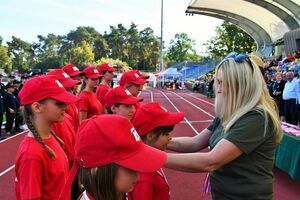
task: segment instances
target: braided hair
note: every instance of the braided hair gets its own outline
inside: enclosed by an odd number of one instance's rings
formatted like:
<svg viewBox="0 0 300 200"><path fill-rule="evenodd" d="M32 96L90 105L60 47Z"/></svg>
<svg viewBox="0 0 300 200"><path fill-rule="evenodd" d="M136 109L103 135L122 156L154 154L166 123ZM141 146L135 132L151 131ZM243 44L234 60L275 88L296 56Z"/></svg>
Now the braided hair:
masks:
<svg viewBox="0 0 300 200"><path fill-rule="evenodd" d="M31 105L25 105L24 108L24 115L25 121L28 127L28 128L34 137L43 147L46 151L50 158L55 159L56 156L54 151L47 145L46 145L44 141L39 134L34 125L32 121L33 115ZM64 143L57 135L52 132L51 133L56 139L63 148L64 148Z"/></svg>

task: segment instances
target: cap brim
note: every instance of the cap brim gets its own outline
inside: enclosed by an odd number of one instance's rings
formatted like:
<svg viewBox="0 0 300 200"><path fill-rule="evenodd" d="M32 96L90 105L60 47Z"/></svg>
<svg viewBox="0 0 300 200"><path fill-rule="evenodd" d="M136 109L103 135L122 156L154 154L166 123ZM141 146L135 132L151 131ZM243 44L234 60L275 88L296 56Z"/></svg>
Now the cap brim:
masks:
<svg viewBox="0 0 300 200"><path fill-rule="evenodd" d="M61 82L65 89L66 88L70 88L78 84L80 82L78 80L74 80L74 79L69 78L64 81L61 81Z"/></svg>
<svg viewBox="0 0 300 200"><path fill-rule="evenodd" d="M141 78L139 79L138 79L131 83L133 83L138 85L142 85L148 82L147 80Z"/></svg>
<svg viewBox="0 0 300 200"><path fill-rule="evenodd" d="M121 99L118 103L129 105L132 105L137 103L138 102L144 101L142 100L144 99L133 96L129 96L129 97L125 99L126 98Z"/></svg>
<svg viewBox="0 0 300 200"><path fill-rule="evenodd" d="M80 98L66 91L55 95L49 96L50 98L63 102L67 103L67 104L76 102L80 100Z"/></svg>
<svg viewBox="0 0 300 200"><path fill-rule="evenodd" d="M107 71L113 72L117 70L118 69L113 68L109 68Z"/></svg>
<svg viewBox="0 0 300 200"><path fill-rule="evenodd" d="M71 77L79 75L82 75L84 73L80 71L72 71L74 72L66 73Z"/></svg>
<svg viewBox="0 0 300 200"><path fill-rule="evenodd" d="M164 152L147 145L143 144L142 145L142 146L138 152L131 156L125 159L118 161L114 162L117 164L127 168L130 169L140 172L144 173L157 171L158 170L164 166L167 156L168 155Z"/></svg>
<svg viewBox="0 0 300 200"><path fill-rule="evenodd" d="M151 77L148 75L141 75L141 78L144 79L149 79Z"/></svg>
<svg viewBox="0 0 300 200"><path fill-rule="evenodd" d="M185 113L183 112L173 112L175 113L170 113L167 115L163 117L163 120L161 117L159 124L161 126L170 126L178 124L178 123L184 119Z"/></svg>

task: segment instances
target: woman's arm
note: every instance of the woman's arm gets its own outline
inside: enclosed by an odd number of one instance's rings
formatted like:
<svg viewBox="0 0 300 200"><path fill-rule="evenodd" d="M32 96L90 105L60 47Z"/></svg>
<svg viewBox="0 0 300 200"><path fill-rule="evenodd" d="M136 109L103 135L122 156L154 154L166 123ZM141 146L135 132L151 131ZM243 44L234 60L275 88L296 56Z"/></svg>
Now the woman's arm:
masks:
<svg viewBox="0 0 300 200"><path fill-rule="evenodd" d="M222 139L215 147L213 150L207 153L191 153L185 154L167 153L167 160L164 167L181 171L190 172L211 172L230 162L240 156L242 152L237 146L225 139Z"/></svg>
<svg viewBox="0 0 300 200"><path fill-rule="evenodd" d="M208 142L211 135L211 131L207 129L204 129L201 133L193 137L178 137L172 138L172 139L168 145L167 149L171 150L184 153L189 153L198 151L208 146Z"/></svg>

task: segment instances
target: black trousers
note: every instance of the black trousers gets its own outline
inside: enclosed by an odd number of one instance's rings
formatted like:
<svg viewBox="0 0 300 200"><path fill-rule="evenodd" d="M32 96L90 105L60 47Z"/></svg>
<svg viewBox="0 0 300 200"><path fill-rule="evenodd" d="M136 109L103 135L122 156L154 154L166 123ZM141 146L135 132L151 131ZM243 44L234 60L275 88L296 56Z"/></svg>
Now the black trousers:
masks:
<svg viewBox="0 0 300 200"><path fill-rule="evenodd" d="M14 121L15 117L15 114L8 113L10 112L8 110L6 113L6 124L5 128L6 132L8 132L12 131Z"/></svg>
<svg viewBox="0 0 300 200"><path fill-rule="evenodd" d="M15 130L16 130L20 129L20 127L23 123L23 116L21 112L19 111L18 111L15 116Z"/></svg>
<svg viewBox="0 0 300 200"><path fill-rule="evenodd" d="M298 123L297 112L296 99L288 99L290 100L285 100L284 105L284 114L286 122L292 124L297 125Z"/></svg>

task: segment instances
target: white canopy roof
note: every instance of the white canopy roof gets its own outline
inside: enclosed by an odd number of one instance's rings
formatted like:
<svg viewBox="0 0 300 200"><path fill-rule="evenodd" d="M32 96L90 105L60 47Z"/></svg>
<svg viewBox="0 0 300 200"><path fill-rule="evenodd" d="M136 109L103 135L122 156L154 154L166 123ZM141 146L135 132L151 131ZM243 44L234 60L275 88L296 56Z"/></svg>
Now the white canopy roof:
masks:
<svg viewBox="0 0 300 200"><path fill-rule="evenodd" d="M230 22L238 26L250 35L257 42L258 50L265 55L269 56L273 48L273 43L280 39L282 39L284 34L289 31L300 27L300 0L194 0L187 9L186 13L192 13L205 15L222 19Z"/></svg>

